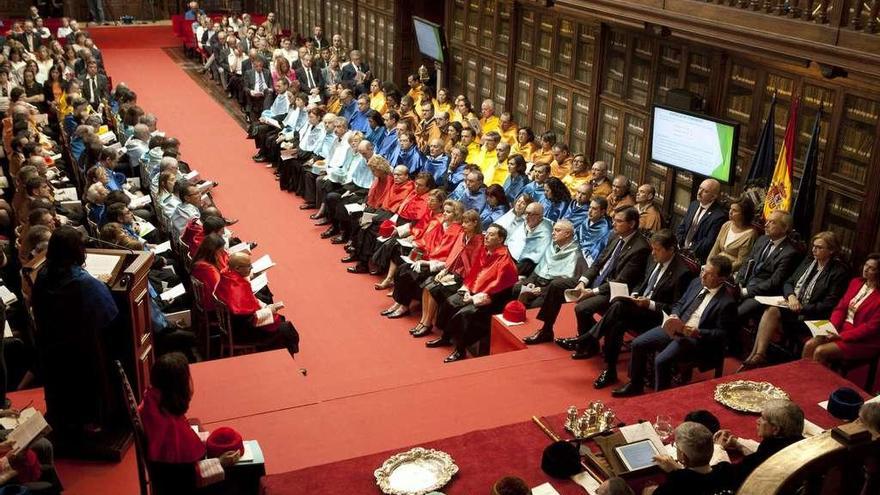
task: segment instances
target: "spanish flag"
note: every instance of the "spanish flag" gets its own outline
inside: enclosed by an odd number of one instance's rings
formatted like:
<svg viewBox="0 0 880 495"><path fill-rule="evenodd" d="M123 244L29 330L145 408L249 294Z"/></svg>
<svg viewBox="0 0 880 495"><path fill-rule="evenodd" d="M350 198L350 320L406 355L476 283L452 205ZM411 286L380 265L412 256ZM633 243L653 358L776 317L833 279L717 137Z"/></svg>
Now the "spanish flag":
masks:
<svg viewBox="0 0 880 495"><path fill-rule="evenodd" d="M777 160L772 178L765 198L763 214L765 219L775 210L789 211L792 204L793 188L792 184L794 155L796 147L797 125L797 115L799 103L799 98L795 98L791 105L784 141Z"/></svg>

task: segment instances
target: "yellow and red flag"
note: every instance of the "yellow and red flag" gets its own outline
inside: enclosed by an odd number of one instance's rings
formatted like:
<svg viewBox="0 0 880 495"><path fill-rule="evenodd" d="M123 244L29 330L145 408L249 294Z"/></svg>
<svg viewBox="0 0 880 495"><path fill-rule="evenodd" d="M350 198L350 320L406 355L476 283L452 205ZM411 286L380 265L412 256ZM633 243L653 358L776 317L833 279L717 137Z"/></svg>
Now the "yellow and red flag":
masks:
<svg viewBox="0 0 880 495"><path fill-rule="evenodd" d="M794 156L796 147L797 123L797 115L799 103L799 98L795 98L792 103L783 144L777 159L772 178L765 198L763 214L765 219L775 210L789 211L792 205L793 185L792 186Z"/></svg>

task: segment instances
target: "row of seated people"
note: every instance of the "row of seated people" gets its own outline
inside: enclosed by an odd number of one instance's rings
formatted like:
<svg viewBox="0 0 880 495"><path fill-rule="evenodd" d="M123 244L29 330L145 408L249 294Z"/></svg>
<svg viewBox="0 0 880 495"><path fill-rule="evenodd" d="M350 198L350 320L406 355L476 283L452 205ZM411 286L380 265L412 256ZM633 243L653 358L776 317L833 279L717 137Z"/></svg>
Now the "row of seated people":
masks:
<svg viewBox="0 0 880 495"><path fill-rule="evenodd" d="M38 273L32 292L18 298L32 305L38 337L24 339L35 344L37 357L30 375L43 383L47 401L47 418L59 438L99 436L108 413L112 387L104 333L119 313L108 288L81 268L85 259L83 232L88 231L99 247L158 251L162 242L202 231L199 216L223 218L209 206L212 182L200 180L180 158L180 142L158 130L156 118L137 107L137 95L122 84L111 90L107 77L84 52L75 65L84 67L83 77L53 82L60 92L49 106L49 117L44 119L19 86L12 89L3 121L4 150L3 171L11 179L13 195L0 207L19 255L11 257L23 265L45 255L46 267ZM252 293L247 278L250 261L247 253L236 253L226 266L217 266L225 283L216 284L216 296L236 315L235 331L245 338L265 331L256 324L267 318L275 321L275 334L284 337L272 346L297 351L298 336L292 326L276 315L281 304L262 304ZM177 251L157 252L150 274L151 329L158 354L181 350L189 361L196 359L193 334L165 317L167 313L188 307L188 296L167 302L158 297L166 288L188 280L187 260L177 256ZM14 326L16 335L27 333L31 325ZM81 321L76 332L70 332L70 321ZM147 432L155 442L161 439L161 432ZM6 71L5 58L0 61L0 72ZM87 301L77 295L82 293L91 294ZM159 188L160 170L166 173ZM75 201L77 196L84 197L84 205ZM66 186L78 190L72 197ZM210 286L210 298L214 298L215 286ZM197 243L187 246L195 250L201 246Z"/></svg>

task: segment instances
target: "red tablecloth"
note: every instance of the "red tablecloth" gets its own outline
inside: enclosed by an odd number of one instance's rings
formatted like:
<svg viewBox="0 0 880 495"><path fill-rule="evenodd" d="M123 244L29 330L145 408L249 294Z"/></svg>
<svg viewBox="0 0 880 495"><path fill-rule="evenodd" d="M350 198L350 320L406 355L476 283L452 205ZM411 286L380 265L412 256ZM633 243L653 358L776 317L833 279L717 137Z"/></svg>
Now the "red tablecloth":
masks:
<svg viewBox="0 0 880 495"><path fill-rule="evenodd" d="M824 367L813 362L799 361L757 370L634 398L612 400L607 405L613 409L620 420L630 423L643 419L653 421L657 414L668 414L678 423L690 410L707 409L717 416L724 427L743 437L756 438L755 423L757 416L735 412L714 401L713 392L718 383L742 379L768 381L786 391L803 409L807 419L825 428L841 423L816 404L827 399L833 390L844 385L859 390L850 382ZM530 421L465 434L422 444L423 447L438 449L449 453L460 468L459 474L442 491L450 495L488 493L495 480L506 475L520 476L533 487L549 480L561 494L582 495L583 491L569 480L551 480L540 469L541 453L550 440ZM372 472L394 453L405 451L412 447L403 447L394 450L271 476L263 479L264 494L271 495L307 493L311 495L347 493L367 494L379 492ZM557 433L562 433L563 412L545 420ZM582 409L586 404L575 404Z"/></svg>

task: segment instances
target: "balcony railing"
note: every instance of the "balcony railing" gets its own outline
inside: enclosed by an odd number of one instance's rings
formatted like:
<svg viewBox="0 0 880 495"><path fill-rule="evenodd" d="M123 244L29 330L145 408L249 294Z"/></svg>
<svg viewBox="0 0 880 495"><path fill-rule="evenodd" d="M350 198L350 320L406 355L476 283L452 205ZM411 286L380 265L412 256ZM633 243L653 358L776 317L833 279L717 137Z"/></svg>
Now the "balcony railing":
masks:
<svg viewBox="0 0 880 495"><path fill-rule="evenodd" d="M704 0L707 2L747 10L798 19L819 24L825 24L876 35L880 29L880 0Z"/></svg>

